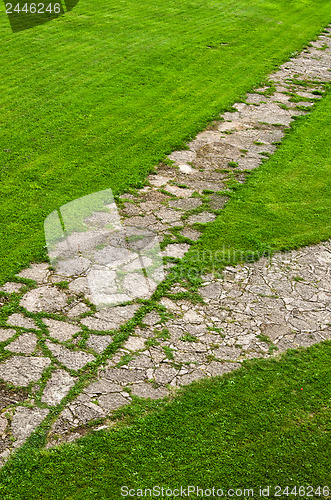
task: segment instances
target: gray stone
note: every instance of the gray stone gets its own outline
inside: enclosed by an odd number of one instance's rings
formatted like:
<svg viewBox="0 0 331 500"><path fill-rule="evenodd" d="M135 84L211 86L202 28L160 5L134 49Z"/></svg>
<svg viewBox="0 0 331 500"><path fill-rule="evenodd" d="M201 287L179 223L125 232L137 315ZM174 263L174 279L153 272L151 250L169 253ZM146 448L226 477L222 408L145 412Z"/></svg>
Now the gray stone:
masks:
<svg viewBox="0 0 331 500"><path fill-rule="evenodd" d="M222 375L236 369L240 368L241 365L238 363L223 363L212 361L207 367L207 369L208 373L212 376L217 376Z"/></svg>
<svg viewBox="0 0 331 500"><path fill-rule="evenodd" d="M154 366L152 361L150 357L144 354L140 354L139 356L135 356L135 358L130 361L127 365L130 368L146 369L151 368Z"/></svg>
<svg viewBox="0 0 331 500"><path fill-rule="evenodd" d="M86 346L93 349L95 351L100 354L105 350L112 341L113 339L111 335L101 335L91 334L86 342Z"/></svg>
<svg viewBox="0 0 331 500"><path fill-rule="evenodd" d="M67 395L70 389L74 386L76 379L66 372L65 370L59 369L52 373L51 377L48 381L45 388L42 396L41 401L51 406L54 406L60 403L63 398Z"/></svg>
<svg viewBox="0 0 331 500"><path fill-rule="evenodd" d="M137 381L146 379L146 375L143 371L134 369L132 370L117 368L108 368L102 372L101 371L101 375L105 378L111 381L121 383L131 383Z"/></svg>
<svg viewBox="0 0 331 500"><path fill-rule="evenodd" d="M221 295L222 291L221 288L221 284L218 282L214 282L199 289L199 292L204 299L219 299Z"/></svg>
<svg viewBox="0 0 331 500"><path fill-rule="evenodd" d="M145 340L144 338L134 337L130 337L125 343L123 347L125 349L127 349L132 351L136 351L147 348L145 346Z"/></svg>
<svg viewBox="0 0 331 500"><path fill-rule="evenodd" d="M178 373L176 369L172 368L164 368L160 367L155 370L154 375L154 379L157 383L164 384L170 383Z"/></svg>
<svg viewBox="0 0 331 500"><path fill-rule="evenodd" d="M16 353L32 354L35 350L37 345L37 339L35 335L31 333L23 333L20 337L6 346L5 349Z"/></svg>
<svg viewBox="0 0 331 500"><path fill-rule="evenodd" d="M175 222L180 221L181 217L182 214L180 212L163 207L156 211L154 212L156 216L162 220L162 222Z"/></svg>
<svg viewBox="0 0 331 500"><path fill-rule="evenodd" d="M39 284L42 284L46 282L50 272L48 268L50 266L46 263L43 263L39 264L32 264L31 267L24 270L20 272L17 276L35 281Z"/></svg>
<svg viewBox="0 0 331 500"><path fill-rule="evenodd" d="M157 324L161 321L160 315L154 311L151 311L145 315L143 319L143 323L149 326L153 326Z"/></svg>
<svg viewBox="0 0 331 500"><path fill-rule="evenodd" d="M262 334L267 336L271 341L274 341L279 338L292 333L292 329L288 326L277 324L270 323L268 324L264 323L260 325L260 329Z"/></svg>
<svg viewBox="0 0 331 500"><path fill-rule="evenodd" d="M68 349L61 345L46 341L46 345L50 350L55 358L63 364L68 368L76 371L80 369L88 363L94 361L95 357L91 354L80 351L73 351Z"/></svg>
<svg viewBox="0 0 331 500"><path fill-rule="evenodd" d="M169 201L169 206L173 208L177 208L178 209L187 211L188 210L192 210L200 206L201 206L202 202L200 198L185 198L187 199L183 199L173 200Z"/></svg>
<svg viewBox="0 0 331 500"><path fill-rule="evenodd" d="M201 371L203 370L196 370L190 373L186 374L185 374L180 377L178 377L178 385L187 385L193 382L201 379L207 376Z"/></svg>
<svg viewBox="0 0 331 500"><path fill-rule="evenodd" d="M18 293L20 290L24 285L25 284L13 282L7 282L2 286L0 287L0 291L11 294L12 293Z"/></svg>
<svg viewBox="0 0 331 500"><path fill-rule="evenodd" d="M225 360L236 360L241 354L241 349L224 346L221 346L223 347L214 350L213 353L218 359Z"/></svg>
<svg viewBox="0 0 331 500"><path fill-rule="evenodd" d="M77 425L84 425L93 420L105 417L106 415L103 409L98 405L91 403L87 404L89 405L84 404L80 404L71 409L74 415L74 417L78 420ZM76 423L73 419L70 424Z"/></svg>
<svg viewBox="0 0 331 500"><path fill-rule="evenodd" d="M54 338L62 342L64 342L71 339L73 335L80 331L80 327L63 321L53 320L54 319L43 318L43 322L45 323L48 328L50 335Z"/></svg>
<svg viewBox="0 0 331 500"><path fill-rule="evenodd" d="M202 212L202 213L191 215L188 219L188 224L192 225L198 223L202 224L212 222L215 220L216 216L215 214L207 212Z"/></svg>
<svg viewBox="0 0 331 500"><path fill-rule="evenodd" d="M162 253L163 256L168 257L182 258L189 249L190 245L185 243L179 244L180 243L176 243L172 244L169 244L166 248Z"/></svg>
<svg viewBox="0 0 331 500"><path fill-rule="evenodd" d="M7 340L12 337L12 336L16 334L16 331L12 329L4 329L0 328L0 342L3 342Z"/></svg>
<svg viewBox="0 0 331 500"><path fill-rule="evenodd" d="M84 393L94 397L94 396L102 394L106 394L120 392L124 389L121 386L106 379L101 379L97 381L92 383L88 386L88 387L84 389Z"/></svg>
<svg viewBox="0 0 331 500"><path fill-rule="evenodd" d="M191 228L189 228L188 227L183 229L180 234L186 238L188 238L194 241L197 241L201 235L201 232Z"/></svg>
<svg viewBox="0 0 331 500"><path fill-rule="evenodd" d="M49 313L56 312L62 310L65 306L67 302L67 297L65 293L58 290L54 287L48 286L44 286L31 290L24 295L19 304L30 312L39 312L43 311Z"/></svg>
<svg viewBox="0 0 331 500"><path fill-rule="evenodd" d="M123 288L126 294L131 298L142 297L145 295L149 294L149 288L147 280L143 274L134 273L130 273L125 276L123 280Z"/></svg>
<svg viewBox="0 0 331 500"><path fill-rule="evenodd" d="M45 368L49 366L51 362L49 358L41 357L33 357L15 356L0 364L0 378L17 386L28 386L30 382L35 382L39 380Z"/></svg>
<svg viewBox="0 0 331 500"><path fill-rule="evenodd" d="M210 198L209 205L212 210L218 210L222 209L229 199L228 197L215 194L214 194L210 196Z"/></svg>
<svg viewBox="0 0 331 500"><path fill-rule="evenodd" d="M124 405L128 404L130 402L130 398L126 398L120 394L116 394L115 393L111 394L106 394L99 397L98 400L99 405L104 409L108 411L112 411L117 409Z"/></svg>
<svg viewBox="0 0 331 500"><path fill-rule="evenodd" d="M153 388L151 384L145 383L137 383L139 384L134 384L130 387L132 395L139 396L137 397L144 398L159 399L164 397L168 395L169 391L167 389L163 388Z"/></svg>
<svg viewBox="0 0 331 500"><path fill-rule="evenodd" d="M7 324L13 326L17 326L22 328L31 329L36 329L37 327L35 323L32 319L28 318L26 318L23 314L19 313L15 313L11 315L10 315L7 320Z"/></svg>
<svg viewBox="0 0 331 500"><path fill-rule="evenodd" d="M45 419L49 412L48 409L22 407L18 406L16 410L12 419L11 427L11 431L13 436L16 440L13 446L17 447L23 444L26 440L32 433L41 423Z"/></svg>
<svg viewBox="0 0 331 500"><path fill-rule="evenodd" d="M76 318L85 313L90 311L90 309L83 303L80 303L76 304L66 312L66 315L70 318Z"/></svg>

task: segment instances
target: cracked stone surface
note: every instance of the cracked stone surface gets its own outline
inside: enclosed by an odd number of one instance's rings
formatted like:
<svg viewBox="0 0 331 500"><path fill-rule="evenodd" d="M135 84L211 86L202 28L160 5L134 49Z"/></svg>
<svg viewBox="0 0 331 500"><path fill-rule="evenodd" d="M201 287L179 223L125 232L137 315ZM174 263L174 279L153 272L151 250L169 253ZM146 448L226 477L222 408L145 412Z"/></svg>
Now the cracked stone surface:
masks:
<svg viewBox="0 0 331 500"><path fill-rule="evenodd" d="M205 377L220 376L240 368L244 359L274 357L290 348L306 347L331 338L331 241L262 259L255 263L225 268L223 276L205 275L199 291L204 303L193 303L181 293L189 291L180 283L171 284L171 295L160 297L150 310L139 316L142 306L134 292L143 285L134 253L121 247L121 237L117 237L118 251L111 254L102 247L107 232L104 228L110 220L106 212L95 212L86 222L92 229L84 240L79 233L70 235L72 247L83 248L91 254L84 257L72 257L64 243L56 250L74 261L62 261L62 275L45 263L33 264L18 274L18 283L14 279L0 287L0 308L14 293L20 295L20 309L6 316L0 328L4 357L0 359L0 464L6 460L11 452L23 443L45 418L50 418L52 407L60 404L70 391L90 370L89 363L94 367L93 377L86 382L78 396L71 396L60 415L52 420L47 447L80 437L95 419L97 428L114 412L138 397L156 399L171 395L179 388ZM250 92L244 103L235 103L233 112L228 112L189 143L187 151L174 151L169 157L176 165L161 164L143 189L121 195L117 223L121 222L127 231L135 227L135 236L146 228L157 231L160 241L165 237L163 249L165 275L173 264L166 258L181 259L200 235L198 224L210 224L227 202L231 181L244 182L247 172L259 166L266 152L271 155L295 116L306 114L321 96L311 92L324 90L323 83L330 82L331 45L330 28L297 57L285 63L268 78L276 85L276 92L264 94L268 87ZM97 262L94 275L99 279L107 262L109 277L114 271L110 263L120 261L124 270L131 273L117 299L132 302L96 310L90 303L91 292L85 270L92 256ZM102 353L120 334L122 341L116 350L107 355ZM300 103L306 110L298 109L288 92L310 100ZM290 82L291 78L316 81L308 88ZM97 234L101 247L96 250L93 243ZM317 50L327 43L327 50ZM139 248L139 237L135 245Z"/></svg>

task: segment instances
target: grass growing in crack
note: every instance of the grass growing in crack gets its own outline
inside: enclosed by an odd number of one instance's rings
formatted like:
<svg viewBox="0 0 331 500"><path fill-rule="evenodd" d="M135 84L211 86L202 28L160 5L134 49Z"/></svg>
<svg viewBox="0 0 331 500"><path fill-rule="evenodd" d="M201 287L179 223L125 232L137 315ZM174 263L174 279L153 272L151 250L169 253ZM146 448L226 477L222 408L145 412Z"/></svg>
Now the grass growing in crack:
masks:
<svg viewBox="0 0 331 500"><path fill-rule="evenodd" d="M212 225L206 228L199 242L185 256L182 263L188 269L194 265L198 269L221 269L227 265L247 260L253 262L263 255L269 255L276 251L283 251L326 240L331 237L331 132L329 119L331 112L331 94L329 91L322 100L318 101L310 114L296 119L290 131L276 153L251 174L245 184L237 186L225 208Z"/></svg>
<svg viewBox="0 0 331 500"><path fill-rule="evenodd" d="M261 0L256 4L246 0L194 3L184 0L176 6L169 0L146 0L141 4L126 0L119 5L115 0L101 1L92 0L86 4L79 4L68 14L35 29L26 30L13 37L5 15L0 20L1 33L0 50L2 59L0 103L1 111L0 164L0 208L1 216L0 281L34 261L46 259L43 226L44 218L59 206L85 195L111 187L116 194L142 186L147 173L172 150L185 147L185 143L249 90L264 80L266 76L292 52L301 47L326 24L331 4L330 0L307 1L298 9L295 2ZM22 64L17 72L17 60ZM227 45L220 45L225 38ZM219 47L211 50L207 46Z"/></svg>
<svg viewBox="0 0 331 500"><path fill-rule="evenodd" d="M317 486L328 482L329 472L330 440L325 438L330 430L330 413L331 381L328 366L331 344L327 342L305 350L291 351L278 359L246 361L240 371L207 380L199 381L184 389L173 400L155 401L137 401L115 414L119 424L108 431L102 430L81 439L75 444L67 444L52 450L41 451L30 449L10 461L0 472L0 492L3 498L10 500L25 498L55 499L66 498L91 500L95 498L120 499L123 484L135 489L151 488L155 484L168 488L196 484L207 489L212 484L221 484L224 489L242 487L244 482L258 494L259 486L267 483L272 487L283 483L285 477L291 488L299 484Z"/></svg>

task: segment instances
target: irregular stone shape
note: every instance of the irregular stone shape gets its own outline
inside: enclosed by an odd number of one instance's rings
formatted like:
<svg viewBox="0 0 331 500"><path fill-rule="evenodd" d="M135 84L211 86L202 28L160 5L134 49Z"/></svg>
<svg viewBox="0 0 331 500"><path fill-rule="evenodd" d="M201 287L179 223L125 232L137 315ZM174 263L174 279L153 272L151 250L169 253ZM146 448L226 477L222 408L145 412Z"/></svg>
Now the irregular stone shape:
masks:
<svg viewBox="0 0 331 500"><path fill-rule="evenodd" d="M12 434L16 441L13 447L17 447L23 444L26 440L32 433L41 423L45 419L49 412L48 409L33 408L21 407L17 407L12 419L11 428Z"/></svg>
<svg viewBox="0 0 331 500"><path fill-rule="evenodd" d="M217 349L214 350L213 353L216 357L220 359L231 360L236 360L241 354L241 349L229 347L227 346L222 346L221 348Z"/></svg>
<svg viewBox="0 0 331 500"><path fill-rule="evenodd" d="M134 337L130 337L125 343L123 347L125 349L127 349L133 351L137 351L145 348L145 340L144 338Z"/></svg>
<svg viewBox="0 0 331 500"><path fill-rule="evenodd" d="M172 244L169 244L166 248L162 253L163 256L168 257L182 258L189 249L190 245L185 243L179 244L180 243L176 243Z"/></svg>
<svg viewBox="0 0 331 500"><path fill-rule="evenodd" d="M7 320L7 324L11 325L12 326L16 326L28 329L36 329L37 327L35 323L32 319L28 318L26 318L23 314L19 313L15 313L11 315L10 315Z"/></svg>
<svg viewBox="0 0 331 500"><path fill-rule="evenodd" d="M201 235L201 232L191 228L184 228L184 230L180 233L181 235L194 241L197 241Z"/></svg>
<svg viewBox="0 0 331 500"><path fill-rule="evenodd" d="M187 223L191 225L197 223L198 223L202 224L211 222L215 220L216 219L216 215L212 213L206 212L202 212L202 213L191 215L188 219Z"/></svg>
<svg viewBox="0 0 331 500"><path fill-rule="evenodd" d="M80 327L63 321L60 321L47 318L43 318L43 322L45 323L48 328L50 335L54 338L62 342L70 340L72 336L80 331Z"/></svg>
<svg viewBox="0 0 331 500"><path fill-rule="evenodd" d="M95 357L91 354L86 353L82 351L73 351L68 349L63 346L53 343L47 340L46 345L50 350L56 359L66 366L68 368L76 371L80 369L88 363L94 361Z"/></svg>
<svg viewBox="0 0 331 500"><path fill-rule="evenodd" d="M108 411L112 411L117 409L120 407L129 403L131 398L126 398L120 394L112 393L114 394L106 394L99 397L98 400L99 405L104 409Z"/></svg>
<svg viewBox="0 0 331 500"><path fill-rule="evenodd" d="M139 297L149 294L150 289L149 288L147 280L143 274L134 273L130 273L125 276L122 283L124 291L126 292L128 296L132 298Z"/></svg>
<svg viewBox="0 0 331 500"><path fill-rule="evenodd" d="M178 371L173 368L164 368L160 367L155 370L154 375L154 379L157 383L164 384L170 383L174 378L177 375Z"/></svg>
<svg viewBox="0 0 331 500"><path fill-rule="evenodd" d="M269 323L269 324L264 323L260 325L260 329L262 334L267 336L272 341L274 341L279 338L292 333L292 329L288 326L286 326L278 324Z"/></svg>
<svg viewBox="0 0 331 500"><path fill-rule="evenodd" d="M28 354L32 354L35 350L37 345L37 339L35 335L31 333L23 333L20 337L6 346L5 349L10 351L12 352Z"/></svg>
<svg viewBox="0 0 331 500"><path fill-rule="evenodd" d="M86 346L91 348L95 351L100 354L101 353L105 350L112 341L113 339L111 335L101 335L91 334L86 342Z"/></svg>
<svg viewBox="0 0 331 500"><path fill-rule="evenodd" d="M224 363L212 361L207 367L206 369L211 376L215 376L222 375L236 369L240 368L241 365L238 363Z"/></svg>
<svg viewBox="0 0 331 500"><path fill-rule="evenodd" d="M12 329L4 329L0 328L0 342L3 342L7 340L12 337L12 336L16 334L16 331Z"/></svg>
<svg viewBox="0 0 331 500"><path fill-rule="evenodd" d="M41 401L51 406L54 406L60 403L63 398L67 395L70 389L74 386L76 379L66 372L65 370L59 369L52 373L51 377L48 381L45 388L42 396Z"/></svg>
<svg viewBox="0 0 331 500"><path fill-rule="evenodd" d="M190 373L186 374L185 374L179 377L178 378L177 384L182 386L183 385L187 385L193 382L194 381L199 380L207 376L200 370L196 370Z"/></svg>
<svg viewBox="0 0 331 500"><path fill-rule="evenodd" d="M164 397L168 395L169 391L167 389L163 388L153 388L151 384L145 383L136 383L138 384L134 384L130 387L132 395L139 396L137 397L144 398L159 399Z"/></svg>
<svg viewBox="0 0 331 500"><path fill-rule="evenodd" d="M29 385L29 383L38 381L42 374L45 368L49 366L51 362L49 358L41 357L33 357L15 356L0 364L0 378L17 386L21 386L25 387Z"/></svg>
<svg viewBox="0 0 331 500"><path fill-rule="evenodd" d="M101 371L101 375L105 378L111 381L121 383L129 383L137 381L146 379L146 375L143 371L134 369L132 370L117 368L108 368L102 372Z"/></svg>
<svg viewBox="0 0 331 500"><path fill-rule="evenodd" d="M103 409L99 406L90 402L89 404L80 404L71 409L75 418L70 420L71 424L84 425L92 420L93 420L105 417L106 415ZM75 421L77 418L77 422Z"/></svg>
<svg viewBox="0 0 331 500"><path fill-rule="evenodd" d="M15 293L19 292L22 287L25 285L21 283L11 282L7 282L2 286L0 287L0 291L11 294L11 293Z"/></svg>
<svg viewBox="0 0 331 500"><path fill-rule="evenodd" d="M39 284L42 284L46 282L50 272L48 268L50 266L46 263L41 263L39 264L32 264L31 267L20 272L17 276L35 281Z"/></svg>
<svg viewBox="0 0 331 500"><path fill-rule="evenodd" d="M169 201L169 206L173 208L176 208L182 210L192 210L202 205L202 200L199 198L185 198L187 199L183 199L173 200Z"/></svg>
<svg viewBox="0 0 331 500"><path fill-rule="evenodd" d="M79 303L75 305L70 309L66 313L69 318L75 318L85 313L90 311L90 309L83 303Z"/></svg>
<svg viewBox="0 0 331 500"><path fill-rule="evenodd" d="M186 312L183 317L183 321L187 323L196 323L198 324L203 322L203 317L197 312L193 310L190 310Z"/></svg>
<svg viewBox="0 0 331 500"><path fill-rule="evenodd" d="M30 312L39 312L43 311L49 313L51 313L62 310L65 306L67 302L67 297L65 293L58 290L54 287L48 286L44 286L31 290L24 295L19 304Z"/></svg>
<svg viewBox="0 0 331 500"><path fill-rule="evenodd" d="M160 187L165 185L170 179L169 177L165 177L160 175L150 175L148 179L150 183L151 184L156 187Z"/></svg>
<svg viewBox="0 0 331 500"><path fill-rule="evenodd" d="M176 186L170 185L166 185L164 189L170 193L178 197L183 198L190 198L192 195L194 191L193 189L181 188Z"/></svg>
<svg viewBox="0 0 331 500"><path fill-rule="evenodd" d="M77 294L81 293L86 294L89 292L89 286L87 277L78 277L69 283L68 287L70 291Z"/></svg>
<svg viewBox="0 0 331 500"><path fill-rule="evenodd" d="M153 326L159 323L160 323L161 319L160 315L154 311L151 311L145 315L143 319L143 323L149 326Z"/></svg>
<svg viewBox="0 0 331 500"><path fill-rule="evenodd" d="M180 221L182 215L180 212L162 207L159 210L154 212L155 214L162 222L167 223Z"/></svg>
<svg viewBox="0 0 331 500"><path fill-rule="evenodd" d="M118 327L118 325L104 320L88 316L90 317L82 318L81 323L91 330L100 331L105 331L116 330Z"/></svg>
<svg viewBox="0 0 331 500"><path fill-rule="evenodd" d="M115 383L113 383L106 379L101 379L97 381L92 383L88 386L88 387L84 389L84 392L92 397L99 394L106 394L120 392L124 389L119 385Z"/></svg>
<svg viewBox="0 0 331 500"><path fill-rule="evenodd" d="M221 295L222 291L221 288L221 284L218 282L214 283L212 283L203 287L199 288L199 292L204 299L219 299Z"/></svg>
<svg viewBox="0 0 331 500"><path fill-rule="evenodd" d="M140 354L130 361L127 365L129 368L133 368L144 369L152 368L154 365L150 357L144 354Z"/></svg>

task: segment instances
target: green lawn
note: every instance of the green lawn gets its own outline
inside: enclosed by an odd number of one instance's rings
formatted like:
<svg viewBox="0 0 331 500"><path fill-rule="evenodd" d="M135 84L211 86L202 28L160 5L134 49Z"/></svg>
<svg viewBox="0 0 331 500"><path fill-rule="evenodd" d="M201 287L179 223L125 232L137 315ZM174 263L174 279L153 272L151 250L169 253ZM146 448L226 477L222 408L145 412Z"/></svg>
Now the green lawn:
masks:
<svg viewBox="0 0 331 500"><path fill-rule="evenodd" d="M101 431L70 445L66 445L54 450L27 450L24 455L0 472L0 495L3 500L44 499L60 500L121 499L120 488L124 486L131 488L152 488L154 484L167 489L197 485L201 488L253 488L257 494L260 486L290 486L290 492L295 487L313 485L314 494L303 498L331 498L316 495L317 487L331 486L330 462L331 448L330 432L331 428L331 384L330 357L331 343L327 342L300 352L291 350L281 359L249 361L240 370L224 377L205 380L187 387L172 403L153 403L158 408L143 417L134 417L143 411L133 407L127 425L108 432ZM274 496L275 490L271 488L269 498L295 498L295 496Z"/></svg>
<svg viewBox="0 0 331 500"><path fill-rule="evenodd" d="M46 259L43 225L44 218L57 207L84 195L107 188L119 193L127 187L141 183L150 169L175 148L183 147L184 142L256 84L260 83L275 66L286 60L293 51L299 50L330 21L331 0L211 0L199 1L147 0L138 3L131 0L101 2L80 0L75 9L56 20L38 27L13 34L1 3L0 34L1 71L0 90L0 204L1 221L0 276L1 281L33 260Z"/></svg>
<svg viewBox="0 0 331 500"><path fill-rule="evenodd" d="M274 155L263 165L251 174L246 182L235 190L230 201L214 223L208 226L198 244L192 248L185 258L185 265L190 266L192 261L205 268L223 269L224 265L233 264L243 259L251 260L272 252L292 249L326 240L331 237L331 93L329 88L328 93L308 116L297 120L289 134Z"/></svg>

